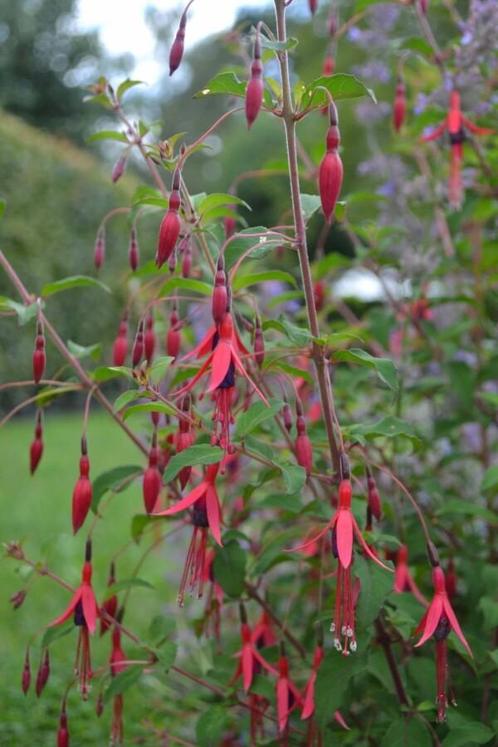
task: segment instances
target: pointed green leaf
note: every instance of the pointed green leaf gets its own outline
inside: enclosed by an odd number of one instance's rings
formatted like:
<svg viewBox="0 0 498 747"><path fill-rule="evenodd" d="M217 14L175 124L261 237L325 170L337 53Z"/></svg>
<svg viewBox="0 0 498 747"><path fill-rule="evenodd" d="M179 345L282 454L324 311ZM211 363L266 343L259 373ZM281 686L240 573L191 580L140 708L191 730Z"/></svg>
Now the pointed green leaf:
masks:
<svg viewBox="0 0 498 747"><path fill-rule="evenodd" d="M110 294L111 292L110 288L98 279L88 276L78 275L65 278L60 280L45 284L42 289L41 294L42 296L46 297L77 287L90 287L99 288Z"/></svg>

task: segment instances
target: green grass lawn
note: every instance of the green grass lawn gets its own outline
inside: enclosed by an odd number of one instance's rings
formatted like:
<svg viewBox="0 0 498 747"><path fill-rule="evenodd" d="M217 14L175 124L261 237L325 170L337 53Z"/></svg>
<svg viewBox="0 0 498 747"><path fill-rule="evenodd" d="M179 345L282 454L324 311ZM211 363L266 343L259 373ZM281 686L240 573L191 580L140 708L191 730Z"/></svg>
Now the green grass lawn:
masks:
<svg viewBox="0 0 498 747"><path fill-rule="evenodd" d="M34 422L28 418L11 422L0 431L1 475L0 483L1 541L19 540L30 559L44 563L74 586L79 582L84 547L90 516L75 538L71 532L71 495L78 472L81 414L54 415L49 411L45 419L43 458L34 477L29 475L29 446L33 436ZM51 676L42 697L37 701L33 686L40 654L40 643L44 626L63 610L70 595L49 579L27 574L27 568L15 560L5 558L0 565L0 658L1 662L0 695L2 714L0 721L0 745L14 747L54 745L60 699L66 685L70 682L77 635L73 632L51 645ZM127 549L117 560L118 579L129 577L134 566L153 539L157 527L137 545L131 539L130 528L132 516L143 512L140 483L134 483L127 491L114 495L103 510L106 520L98 521L94 534L94 587L100 600L106 584L109 561L115 552L129 542ZM156 586L157 592L144 588L132 588L126 619L131 628L144 637L152 616L172 610L186 535L180 532L173 554L169 540L167 555L164 544L148 556L139 575ZM106 414L91 415L88 439L92 478L117 465L144 464L143 456ZM108 706L100 720L95 717L95 696L100 683L98 676L90 700L84 704L74 688L69 695L71 746L108 744L110 710ZM130 741L144 733L140 720L147 716L152 700L170 694L168 683L146 674L138 687L125 697L125 733ZM93 647L94 668L106 673L110 641L108 635L100 641L96 635ZM32 687L26 698L21 691L20 685L25 647L31 641ZM23 607L14 612L8 598L20 588L29 588ZM142 422L132 423L139 433Z"/></svg>

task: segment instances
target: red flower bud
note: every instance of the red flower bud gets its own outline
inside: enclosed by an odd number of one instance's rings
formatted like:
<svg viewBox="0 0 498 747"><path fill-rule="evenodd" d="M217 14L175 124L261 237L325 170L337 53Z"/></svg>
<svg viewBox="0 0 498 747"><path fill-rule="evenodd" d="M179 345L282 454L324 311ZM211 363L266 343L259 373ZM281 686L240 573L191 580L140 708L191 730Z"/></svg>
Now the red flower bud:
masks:
<svg viewBox="0 0 498 747"><path fill-rule="evenodd" d="M42 438L43 434L41 414L40 410L37 415L35 430L35 436L30 448L30 471L33 475L40 461L43 451L43 442Z"/></svg>
<svg viewBox="0 0 498 747"><path fill-rule="evenodd" d="M167 355L176 358L179 354L181 342L181 338L178 315L175 308L173 308L170 318L170 325L166 339L166 351Z"/></svg>
<svg viewBox="0 0 498 747"><path fill-rule="evenodd" d="M61 712L59 722L59 726L57 734L57 747L69 747L69 734L67 720L65 701L64 701Z"/></svg>
<svg viewBox="0 0 498 747"><path fill-rule="evenodd" d="M420 0L420 6L421 10L424 15L427 15L428 7L428 0Z"/></svg>
<svg viewBox="0 0 498 747"><path fill-rule="evenodd" d="M190 4L189 3L182 14L177 32L171 48L169 57L170 77L177 70L182 60L184 49L185 33L187 17L187 11Z"/></svg>
<svg viewBox="0 0 498 747"><path fill-rule="evenodd" d="M12 595L9 600L12 605L14 610L22 606L25 600L27 594L27 590L22 589Z"/></svg>
<svg viewBox="0 0 498 747"><path fill-rule="evenodd" d="M314 15L317 9L318 5L318 0L308 0L309 8L312 15Z"/></svg>
<svg viewBox="0 0 498 747"><path fill-rule="evenodd" d="M312 464L313 460L312 455L312 447L311 442L307 434L305 421L303 416L298 414L296 422L297 432L297 436L295 444L296 457L298 464L304 468L309 476L312 469Z"/></svg>
<svg viewBox="0 0 498 747"><path fill-rule="evenodd" d="M149 454L149 463L148 468L144 471L143 482L143 495L146 512L150 514L154 510L162 485L161 475L158 468L158 451L157 446L156 437L154 434L152 445Z"/></svg>
<svg viewBox="0 0 498 747"><path fill-rule="evenodd" d="M39 698L48 680L50 673L50 669L49 652L47 648L43 657L40 663L40 666L38 670L36 681L36 694Z"/></svg>
<svg viewBox="0 0 498 747"><path fill-rule="evenodd" d="M93 495L91 482L89 476L90 465L87 453L86 440L83 436L82 440L81 455L79 465L80 475L77 481L73 492L72 501L72 516L73 532L75 534L83 524L90 509Z"/></svg>
<svg viewBox="0 0 498 747"><path fill-rule="evenodd" d="M285 427L288 433L289 433L292 428L293 421L292 420L292 413L289 403L285 402L283 407L282 414Z"/></svg>
<svg viewBox="0 0 498 747"><path fill-rule="evenodd" d="M116 162L113 168L112 173L112 182L115 183L121 178L125 170L127 160L126 156L121 156Z"/></svg>
<svg viewBox="0 0 498 747"><path fill-rule="evenodd" d="M132 366L135 367L137 366L142 358L144 350L144 326L143 321L140 321L137 331L133 346L132 353Z"/></svg>
<svg viewBox="0 0 498 747"><path fill-rule="evenodd" d="M35 347L32 358L33 378L35 383L39 383L39 382L43 376L46 364L45 339L41 322L37 322L37 334L35 340Z"/></svg>
<svg viewBox="0 0 498 747"><path fill-rule="evenodd" d="M318 182L319 190L323 212L329 221L334 211L337 200L341 190L343 177L343 167L341 159L337 149L340 143L340 137L339 130L337 126L337 115L334 104L331 104L329 108L331 125L327 133L327 151L319 167L319 177Z"/></svg>
<svg viewBox="0 0 498 747"><path fill-rule="evenodd" d="M368 507L372 515L379 521L382 513L380 497L377 488L376 483L372 475L367 471L368 503Z"/></svg>
<svg viewBox="0 0 498 747"><path fill-rule="evenodd" d="M256 325L254 335L254 358L259 368L261 368L263 364L265 355L265 351L263 334L259 320L260 319L256 319Z"/></svg>
<svg viewBox="0 0 498 747"><path fill-rule="evenodd" d="M251 67L251 77L246 88L245 105L247 123L249 128L251 127L258 115L262 104L264 87L263 80L263 67L261 61L261 51L259 35L259 25L254 46L253 60Z"/></svg>
<svg viewBox="0 0 498 747"><path fill-rule="evenodd" d="M225 238L227 239L231 237L235 233L236 227L236 218L232 216L226 216L224 219L224 224ZM235 206L233 205L228 206L235 211Z"/></svg>
<svg viewBox="0 0 498 747"><path fill-rule="evenodd" d="M335 67L335 61L333 56L329 52L324 59L323 65L322 72L324 76L329 76L333 75Z"/></svg>
<svg viewBox="0 0 498 747"><path fill-rule="evenodd" d="M215 281L212 298L212 317L216 324L220 324L226 314L228 307L228 300L227 277L224 268L224 261L222 256L220 255L217 266L217 271L215 277Z"/></svg>
<svg viewBox="0 0 498 747"><path fill-rule="evenodd" d="M29 655L29 649L26 649L26 651L23 669L22 675L22 679L21 684L23 693L26 695L29 689L31 680L31 671Z"/></svg>
<svg viewBox="0 0 498 747"><path fill-rule="evenodd" d="M406 90L403 82L401 78L398 78L393 108L393 125L396 132L399 132L404 122L406 113Z"/></svg>
<svg viewBox="0 0 498 747"><path fill-rule="evenodd" d="M128 351L128 341L127 337L128 329L128 325L126 319L123 319L120 323L118 333L113 345L113 366L123 366L125 362Z"/></svg>
<svg viewBox="0 0 498 747"><path fill-rule="evenodd" d="M94 263L97 270L101 268L104 262L105 256L105 231L102 227L97 234L94 249Z"/></svg>
<svg viewBox="0 0 498 747"><path fill-rule="evenodd" d="M150 365L154 356L156 341L153 326L153 319L152 315L149 315L146 320L146 329L144 337L144 346L145 358L148 365Z"/></svg>
<svg viewBox="0 0 498 747"><path fill-rule="evenodd" d="M118 600L115 593L111 596L106 598L101 607L100 620L100 635L102 636L108 629L112 623L106 615L115 618L118 606ZM107 584L108 588L113 586L116 582L115 573L115 568L114 563L111 563L108 580Z"/></svg>
<svg viewBox="0 0 498 747"><path fill-rule="evenodd" d="M321 311L324 305L325 295L325 286L324 281L320 280L315 282L313 287L314 293L314 297L315 307L317 311Z"/></svg>
<svg viewBox="0 0 498 747"><path fill-rule="evenodd" d="M133 226L130 233L129 249L128 252L128 257L130 266L133 272L135 272L138 266L139 262L139 249L137 239L136 229Z"/></svg>
<svg viewBox="0 0 498 747"><path fill-rule="evenodd" d="M180 233L181 223L178 213L181 203L179 191L180 185L180 171L176 169L173 176L168 210L162 220L159 231L156 253L156 264L159 268L167 261L174 250Z"/></svg>

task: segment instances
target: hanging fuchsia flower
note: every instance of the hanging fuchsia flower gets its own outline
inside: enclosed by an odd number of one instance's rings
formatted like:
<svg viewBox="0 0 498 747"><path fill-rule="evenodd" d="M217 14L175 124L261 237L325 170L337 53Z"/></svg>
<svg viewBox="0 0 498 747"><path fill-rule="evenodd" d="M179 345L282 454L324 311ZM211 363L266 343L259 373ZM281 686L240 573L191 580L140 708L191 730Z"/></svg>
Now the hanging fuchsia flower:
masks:
<svg viewBox="0 0 498 747"><path fill-rule="evenodd" d="M409 590L422 605L427 606L427 600L420 591L409 570L407 562L408 560L408 548L403 544L399 549L396 556L394 583L394 591L397 593L401 593Z"/></svg>
<svg viewBox="0 0 498 747"><path fill-rule="evenodd" d="M24 695L26 695L29 689L31 681L31 670L29 652L29 647L26 650L21 681L21 685Z"/></svg>
<svg viewBox="0 0 498 747"><path fill-rule="evenodd" d="M147 469L144 472L142 484L145 509L148 514L152 513L156 505L162 486L162 478L158 467L159 455L157 444L157 434L154 432L151 448L149 452L149 460Z"/></svg>
<svg viewBox="0 0 498 747"><path fill-rule="evenodd" d="M447 638L452 629L463 645L468 654L472 657L472 652L459 624L448 597L446 589L445 575L440 565L433 567L432 575L434 590L434 597L416 629L416 633L422 633L420 640L415 644L416 648L422 645L433 635L436 642L436 651L437 717L440 722L445 720L448 701L447 694Z"/></svg>
<svg viewBox="0 0 498 747"><path fill-rule="evenodd" d="M113 345L113 366L123 366L125 363L128 350L128 325L126 315L122 320L119 325L118 333Z"/></svg>
<svg viewBox="0 0 498 747"><path fill-rule="evenodd" d="M271 618L267 612L263 610L258 620L253 628L252 634L253 640L258 647L268 647L276 644L277 639L273 627Z"/></svg>
<svg viewBox="0 0 498 747"><path fill-rule="evenodd" d="M262 104L264 91L263 74L263 66L261 60L261 47L259 33L259 24L258 24L254 46L253 57L251 68L251 77L246 88L245 105L248 128L250 128L258 116Z"/></svg>
<svg viewBox="0 0 498 747"><path fill-rule="evenodd" d="M100 635L102 636L109 628L112 624L112 620L108 618L115 618L118 605L118 600L117 596L114 592L111 596L107 596L101 607L100 624ZM114 562L111 562L107 585L108 589L112 587L116 583L115 566Z"/></svg>
<svg viewBox="0 0 498 747"><path fill-rule="evenodd" d="M39 383L43 376L46 364L45 339L42 322L38 319L37 326L37 331L35 339L35 347L32 356L33 379L35 383Z"/></svg>
<svg viewBox="0 0 498 747"><path fill-rule="evenodd" d="M352 488L350 479L343 479L339 486L339 503L338 508L325 527L319 533L293 550L299 551L315 543L330 530L332 531L332 547L334 556L338 559L336 594L334 619L331 625L331 632L335 633L334 644L337 650L346 655L355 651L357 647L355 635L355 598L357 594L351 577L351 566L353 559L353 541L355 537L366 555L378 565L387 570L391 570L374 554L366 542L351 510Z"/></svg>
<svg viewBox="0 0 498 747"><path fill-rule="evenodd" d="M463 190L461 178L461 166L463 158L463 144L466 138L465 128L476 135L494 134L494 130L477 126L464 116L461 111L460 96L459 91L453 90L450 95L449 111L444 121L431 133L422 137L422 142L428 142L437 139L447 130L449 135L451 151L450 167L448 189L448 198L450 205L453 209L460 209L463 199Z"/></svg>
<svg viewBox="0 0 498 747"><path fill-rule="evenodd" d="M302 706L303 700L300 692L291 679L289 675L289 666L285 651L284 645L282 642L280 656L278 664L278 678L276 684L276 695L277 707L278 729L280 733L286 730L290 713L298 706Z"/></svg>
<svg viewBox="0 0 498 747"><path fill-rule="evenodd" d="M40 662L40 665L37 673L35 689L37 697L40 697L45 686L48 681L50 674L50 661L48 647L44 653Z"/></svg>
<svg viewBox="0 0 498 747"><path fill-rule="evenodd" d="M341 158L338 151L340 143L340 134L338 126L338 119L337 110L334 103L331 102L329 106L329 118L330 124L326 138L326 153L321 162L319 169L318 184L323 213L328 221L331 219L341 190L343 178L343 167Z"/></svg>
<svg viewBox="0 0 498 747"><path fill-rule="evenodd" d="M277 670L270 664L266 660L259 651L256 644L248 622L245 607L241 604L239 608L241 620L241 626L240 631L241 635L242 647L240 651L235 655L239 660L237 667L231 681L232 683L242 676L243 688L246 693L250 690L254 676L258 671L262 667L274 676L278 676Z"/></svg>
<svg viewBox="0 0 498 747"><path fill-rule="evenodd" d="M111 677L114 677L124 671L127 667L125 654L122 648L121 639L121 629L119 623L114 625L112 633L112 647L109 662ZM124 701L122 692L113 697L113 707L111 731L111 744L122 744L124 735L123 720L123 709Z"/></svg>
<svg viewBox="0 0 498 747"><path fill-rule="evenodd" d="M218 495L215 484L216 477L219 471L220 463L215 463L207 466L204 480L179 501L174 505L165 510L154 514L156 516L169 516L174 515L190 507L194 507L194 518L197 510L202 514L202 521L206 517L207 523L214 538L218 545L222 546L220 525L221 523L221 509Z"/></svg>
<svg viewBox="0 0 498 747"><path fill-rule="evenodd" d="M85 561L83 566L81 583L74 593L67 607L62 614L50 623L48 627L53 627L61 624L74 615L74 624L79 627L79 634L77 650L77 657L75 667L76 673L80 680L80 689L83 699L88 699L89 685L92 675L89 635L95 633L99 611L92 585L91 542L87 541L85 551Z"/></svg>
<svg viewBox="0 0 498 747"><path fill-rule="evenodd" d="M402 78L399 75L396 87L395 96L393 107L393 125L396 132L399 132L405 120L406 112L406 89Z"/></svg>
<svg viewBox="0 0 498 747"><path fill-rule="evenodd" d="M181 206L180 187L180 181L181 177L179 169L175 169L172 180L172 184L168 207L168 209L161 222L158 236L156 252L156 264L159 268L168 260L175 249L181 227L181 221L178 212Z"/></svg>

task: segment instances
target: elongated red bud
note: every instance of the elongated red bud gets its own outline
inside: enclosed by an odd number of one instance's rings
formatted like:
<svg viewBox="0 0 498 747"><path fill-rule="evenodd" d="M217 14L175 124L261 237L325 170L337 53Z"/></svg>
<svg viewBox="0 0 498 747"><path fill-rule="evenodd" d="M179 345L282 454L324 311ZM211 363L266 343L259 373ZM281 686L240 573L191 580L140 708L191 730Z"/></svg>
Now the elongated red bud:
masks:
<svg viewBox="0 0 498 747"><path fill-rule="evenodd" d="M107 597L101 607L100 620L100 634L101 636L108 630L112 623L112 621L107 616L115 618L118 606L118 600L116 594ZM108 589L116 583L115 568L114 563L111 563L109 573L107 584Z"/></svg>
<svg viewBox="0 0 498 747"><path fill-rule="evenodd" d="M172 190L171 190L168 209L162 220L159 231L156 253L156 264L159 268L167 261L174 250L178 239L181 227L181 221L178 213L181 203L179 190L180 184L180 172L176 169L173 176Z"/></svg>
<svg viewBox="0 0 498 747"><path fill-rule="evenodd" d="M44 374L46 363L45 340L42 323L38 320L37 325L37 332L35 340L35 346L32 357L33 377L35 383L39 383Z"/></svg>
<svg viewBox="0 0 498 747"><path fill-rule="evenodd" d="M231 237L235 233L236 227L236 218L232 216L226 216L224 219L224 224L225 238L227 239ZM233 205L228 206L233 210L235 210L235 206Z"/></svg>
<svg viewBox="0 0 498 747"><path fill-rule="evenodd" d="M143 496L146 512L150 514L154 510L162 485L161 475L158 468L158 452L156 436L154 433L152 445L149 454L149 463L147 468L144 472L143 481Z"/></svg>
<svg viewBox="0 0 498 747"><path fill-rule="evenodd" d="M325 297L325 284L321 279L315 282L313 287L315 307L318 312L322 310L324 305Z"/></svg>
<svg viewBox="0 0 498 747"><path fill-rule="evenodd" d="M304 468L309 476L312 469L313 458L312 457L312 447L311 442L307 433L305 420L303 415L298 414L296 421L297 435L295 446L296 457L298 464Z"/></svg>
<svg viewBox="0 0 498 747"><path fill-rule="evenodd" d="M137 366L141 360L144 352L144 325L143 321L140 321L137 331L133 346L132 353L132 362L133 368Z"/></svg>
<svg viewBox="0 0 498 747"><path fill-rule="evenodd" d="M181 342L181 337L179 324L179 320L176 308L173 308L170 317L170 324L166 338L166 351L167 355L176 358L179 354Z"/></svg>
<svg viewBox="0 0 498 747"><path fill-rule="evenodd" d="M156 340L153 325L153 317L151 313L146 320L146 329L144 337L144 346L145 358L149 366L153 360L156 344Z"/></svg>
<svg viewBox="0 0 498 747"><path fill-rule="evenodd" d="M327 135L327 151L320 165L318 183L322 209L328 221L333 213L341 190L343 177L343 167L341 159L337 149L340 143L340 135L337 123L337 113L334 104L331 103L329 108L330 118L330 125Z"/></svg>
<svg viewBox="0 0 498 747"><path fill-rule="evenodd" d="M41 661L37 674L36 683L36 694L39 698L49 678L50 672L50 667L49 652L47 647Z"/></svg>
<svg viewBox="0 0 498 747"><path fill-rule="evenodd" d="M112 176L112 182L115 183L121 178L125 170L126 165L127 161L127 157L123 154L116 162L113 168L111 178Z"/></svg>
<svg viewBox="0 0 498 747"><path fill-rule="evenodd" d="M128 325L126 319L123 319L120 323L117 336L113 345L113 366L123 366L125 363L128 351Z"/></svg>
<svg viewBox="0 0 498 747"><path fill-rule="evenodd" d="M215 276L215 280L212 298L212 317L216 324L220 324L222 321L227 311L229 303L227 284L227 277L224 268L224 261L222 256L220 255L217 265L217 270Z"/></svg>
<svg viewBox="0 0 498 747"><path fill-rule="evenodd" d="M398 77L398 80L393 107L393 125L396 132L399 132L405 120L406 110L406 90L402 79Z"/></svg>
<svg viewBox="0 0 498 747"><path fill-rule="evenodd" d="M254 335L254 358L259 368L261 368L263 364L265 356L265 349L264 342L263 333L259 319L256 319L256 325Z"/></svg>
<svg viewBox="0 0 498 747"><path fill-rule="evenodd" d="M180 65L183 56L184 50L185 33L187 18L187 11L190 4L189 3L182 14L174 40L170 50L169 59L170 77L177 70Z"/></svg>
<svg viewBox="0 0 498 747"><path fill-rule="evenodd" d="M81 447L81 455L79 465L79 477L74 488L72 500L72 517L73 531L75 535L79 529L83 524L90 509L93 495L92 486L89 476L90 466L89 460L87 452L86 440L83 436Z"/></svg>
<svg viewBox="0 0 498 747"><path fill-rule="evenodd" d="M26 651L23 669L21 683L22 690L25 696L29 689L31 681L31 671L29 653L29 648L27 648Z"/></svg>
<svg viewBox="0 0 498 747"><path fill-rule="evenodd" d="M30 471L33 475L42 457L43 449L43 432L41 415L41 411L38 411L36 421L34 439L30 447Z"/></svg>
<svg viewBox="0 0 498 747"><path fill-rule="evenodd" d="M139 250L136 230L133 226L130 232L130 236L128 254L129 265L133 272L135 272L138 266L139 262Z"/></svg>
<svg viewBox="0 0 498 747"><path fill-rule="evenodd" d="M66 711L66 705L64 700L62 707L59 722L59 726L57 734L57 747L69 747L69 736L68 723Z"/></svg>
<svg viewBox="0 0 498 747"><path fill-rule="evenodd" d="M428 0L420 0L420 6L421 10L424 15L427 15L428 7Z"/></svg>
<svg viewBox="0 0 498 747"><path fill-rule="evenodd" d="M9 599L10 603L11 603L14 610L15 610L21 607L25 600L27 592L24 588L13 594Z"/></svg>
<svg viewBox="0 0 498 747"><path fill-rule="evenodd" d="M329 76L333 75L335 67L335 62L334 57L329 52L325 57L323 63L322 74L325 76ZM327 111L327 108L324 109Z"/></svg>
<svg viewBox="0 0 498 747"><path fill-rule="evenodd" d="M101 268L104 262L105 258L105 229L101 228L98 232L96 238L94 249L94 263L97 270Z"/></svg>
<svg viewBox="0 0 498 747"><path fill-rule="evenodd" d="M382 511L381 506L380 496L377 488L375 480L368 470L367 472L367 482L368 494L367 499L368 503L368 507L371 513L376 519L378 521L380 520Z"/></svg>
<svg viewBox="0 0 498 747"><path fill-rule="evenodd" d="M245 104L246 118L249 129L258 116L263 100L264 85L263 80L263 66L261 62L261 49L259 35L259 28L258 26L254 47L253 59L251 67L251 77L246 88Z"/></svg>
<svg viewBox="0 0 498 747"><path fill-rule="evenodd" d="M313 16L316 12L318 7L318 0L308 0L309 8L310 11Z"/></svg>
<svg viewBox="0 0 498 747"><path fill-rule="evenodd" d="M289 433L292 428L293 423L292 416L292 412L289 404L286 400L282 410L282 414L284 425L288 433Z"/></svg>
<svg viewBox="0 0 498 747"><path fill-rule="evenodd" d="M192 256L191 239L189 234L179 241L178 248L178 252L181 256L182 260L181 272L183 277L187 278L190 276L192 263Z"/></svg>

